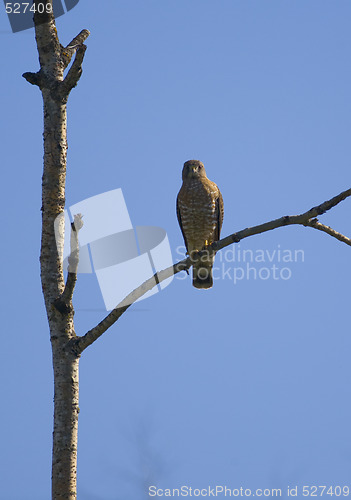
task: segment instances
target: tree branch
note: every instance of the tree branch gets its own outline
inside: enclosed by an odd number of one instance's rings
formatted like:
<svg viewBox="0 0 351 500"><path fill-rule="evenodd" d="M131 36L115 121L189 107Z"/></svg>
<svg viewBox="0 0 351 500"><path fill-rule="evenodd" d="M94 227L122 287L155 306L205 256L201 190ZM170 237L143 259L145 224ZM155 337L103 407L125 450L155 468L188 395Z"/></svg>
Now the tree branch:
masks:
<svg viewBox="0 0 351 500"><path fill-rule="evenodd" d="M85 29L84 29L65 47L61 46L61 50L62 58L64 63L64 67L67 68L67 67L70 62L73 55L76 51L84 42L88 37L90 34L89 30Z"/></svg>
<svg viewBox="0 0 351 500"><path fill-rule="evenodd" d="M342 242L346 243L347 245L351 246L351 239L336 231L330 227L320 223L317 219L314 219L310 220L306 223L303 225L317 229L326 233Z"/></svg>
<svg viewBox="0 0 351 500"><path fill-rule="evenodd" d="M82 74L82 64L87 46L83 44L77 49L75 58L69 70L60 87L60 94L65 101L67 99L70 92L77 84Z"/></svg>
<svg viewBox="0 0 351 500"><path fill-rule="evenodd" d="M33 85L38 85L36 86L41 87L41 74L39 70L37 73L30 72L26 72L22 74L22 77L26 79L29 83Z"/></svg>
<svg viewBox="0 0 351 500"><path fill-rule="evenodd" d="M154 276L145 281L145 282L129 294L95 327L87 332L84 336L75 338L73 343L71 341L72 348L77 355L78 355L96 340L121 317L124 312L137 300L156 285L157 281L161 282L183 270L186 271L192 266L190 257L189 257L181 261L166 269L154 274Z"/></svg>
<svg viewBox="0 0 351 500"><path fill-rule="evenodd" d="M68 272L65 287L63 293L54 302L54 307L63 314L67 314L73 311L72 299L77 278L77 272L79 261L79 244L78 237L79 231L83 226L82 214L78 214L74 216L74 221L71 225L70 248L70 254L68 258Z"/></svg>
<svg viewBox="0 0 351 500"><path fill-rule="evenodd" d="M316 219L310 220L326 212L351 195L351 189L349 189L300 215L290 216L285 216L266 223L248 228L232 234L221 240L210 245L211 249L216 251L220 250L233 243L237 243L245 238L281 227L289 225L300 225L312 227L321 230L347 244L351 246L351 240L330 228L321 224ZM118 320L127 309L138 299L154 287L156 283L159 283L183 270L187 271L193 263L192 259L189 257L157 273L125 297L100 323L90 330L83 336L75 338L71 340L72 348L76 354L80 354ZM206 252L206 248L198 253L197 258L201 258L202 253Z"/></svg>
<svg viewBox="0 0 351 500"><path fill-rule="evenodd" d="M308 225L307 222L311 219L326 212L351 195L351 188L317 206L312 208L304 213L299 215L289 216L284 216L275 220L234 233L223 239L212 244L212 248L217 251L227 246L232 243L236 243L245 238L253 235L258 234L288 225Z"/></svg>

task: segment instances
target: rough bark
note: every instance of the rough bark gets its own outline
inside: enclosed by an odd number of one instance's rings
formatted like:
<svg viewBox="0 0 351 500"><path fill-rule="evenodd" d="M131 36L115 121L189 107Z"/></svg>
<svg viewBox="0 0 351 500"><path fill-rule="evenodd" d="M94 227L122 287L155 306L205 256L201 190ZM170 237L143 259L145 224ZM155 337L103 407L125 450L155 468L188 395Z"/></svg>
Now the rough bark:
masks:
<svg viewBox="0 0 351 500"><path fill-rule="evenodd" d="M41 281L49 323L53 357L54 381L54 421L52 471L52 498L56 500L67 499L72 500L76 498L76 471L77 449L78 409L79 388L78 381L78 366L79 358L67 350L67 344L71 338L75 336L73 318L73 306L64 311L57 309L54 304L64 291L64 283L61 259L58 253L56 245L54 226L55 218L64 211L67 142L66 141L66 105L55 100L49 91L43 89L44 111L44 166L42 200L42 219L41 268Z"/></svg>
<svg viewBox="0 0 351 500"><path fill-rule="evenodd" d="M24 73L23 77L30 83L39 87L43 97L44 119L44 162L42 182L42 233L40 263L41 267L41 282L49 324L53 358L54 382L54 422L52 468L52 500L72 500L76 498L77 439L79 404L79 385L78 374L79 356L71 350L69 342L75 335L73 317L72 297L75 280L70 279L69 290L62 301L65 288L61 257L57 248L55 236L55 219L64 212L65 200L66 161L67 150L66 127L66 104L70 90L76 85L81 73L81 65L86 47L81 44L90 33L85 29L65 48L59 43L53 14L46 12L42 14L36 13L34 17L36 41L39 55L40 69L37 73ZM72 56L77 51L76 57L65 79L64 72ZM51 11L52 1L44 2L50 7L46 10ZM56 307L61 303L67 307ZM65 227L60 227L62 235Z"/></svg>

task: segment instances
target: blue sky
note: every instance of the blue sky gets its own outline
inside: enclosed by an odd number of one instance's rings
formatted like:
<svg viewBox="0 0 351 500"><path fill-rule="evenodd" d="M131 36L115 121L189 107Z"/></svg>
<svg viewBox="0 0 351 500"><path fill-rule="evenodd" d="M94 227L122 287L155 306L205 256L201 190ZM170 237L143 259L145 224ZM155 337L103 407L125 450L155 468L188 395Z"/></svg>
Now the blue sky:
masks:
<svg viewBox="0 0 351 500"><path fill-rule="evenodd" d="M281 488L284 499L288 488L298 486L300 498L303 485L349 486L351 461L350 268L350 247L310 228L286 227L241 241L239 249L270 252L303 250L304 261L284 263L274 257L274 266L288 268L290 279L259 279L248 273L244 263L217 256L218 273L228 271L210 291L198 291L179 275L161 292L131 308L116 325L83 354L80 366L80 401L78 483L78 500L146 500L150 484L161 488L225 486L229 488ZM284 215L300 213L350 187L350 90L351 2L255 0L101 1L81 0L74 9L56 21L60 39L65 46L83 27L90 30L82 77L68 102L68 145L67 205L71 205L96 194L122 187L133 225L155 225L166 229L175 260L183 243L175 212L175 199L181 184L183 162L194 157L205 163L209 178L217 183L224 197L225 213L222 235ZM4 9L0 15L1 59L3 63L1 94L3 267L1 377L1 500L46 500L50 494L50 484L53 382L49 336L39 278L40 198L42 167L42 105L40 91L21 78L21 73L39 69L33 30L12 34ZM102 319L106 311L94 275L80 275L75 298L77 334L83 334ZM350 236L348 199L319 220ZM273 266L269 261L248 263L257 270ZM243 268L244 278L233 284L234 268Z"/></svg>

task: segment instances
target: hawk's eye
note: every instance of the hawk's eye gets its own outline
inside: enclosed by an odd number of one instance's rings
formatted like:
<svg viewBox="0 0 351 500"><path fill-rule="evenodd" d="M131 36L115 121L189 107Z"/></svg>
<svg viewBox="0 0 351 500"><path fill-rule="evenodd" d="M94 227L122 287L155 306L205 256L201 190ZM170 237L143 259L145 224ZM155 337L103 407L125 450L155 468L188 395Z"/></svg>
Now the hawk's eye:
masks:
<svg viewBox="0 0 351 500"><path fill-rule="evenodd" d="M198 167L199 171L202 167L202 165L199 165Z"/></svg>

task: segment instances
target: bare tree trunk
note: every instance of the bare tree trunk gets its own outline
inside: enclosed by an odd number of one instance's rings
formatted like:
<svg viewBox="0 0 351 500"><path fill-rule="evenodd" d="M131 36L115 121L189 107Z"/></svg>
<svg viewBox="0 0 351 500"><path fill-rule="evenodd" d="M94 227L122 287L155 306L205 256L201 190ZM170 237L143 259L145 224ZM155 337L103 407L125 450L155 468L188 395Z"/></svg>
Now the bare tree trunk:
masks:
<svg viewBox="0 0 351 500"><path fill-rule="evenodd" d="M53 348L53 355L54 372L55 384L55 399L53 445L52 468L52 498L55 500L67 499L71 500L76 499L77 444L79 401L78 358L72 355L67 354L64 349Z"/></svg>
<svg viewBox="0 0 351 500"><path fill-rule="evenodd" d="M56 300L64 291L64 283L62 266L56 243L54 223L57 217L64 211L67 143L66 138L66 104L61 102L47 89L42 89L44 105L44 165L42 197L42 232L41 255L41 280L49 322L53 357L54 381L54 422L52 468L52 498L56 500L70 499L76 499L77 437L78 428L79 396L78 369L79 359L67 348L69 340L74 336L73 310L72 306L59 310L54 306ZM56 81L62 81L61 71L57 71Z"/></svg>
<svg viewBox="0 0 351 500"><path fill-rule="evenodd" d="M41 280L49 322L53 356L54 382L54 422L52 468L52 498L56 500L76 499L76 474L79 388L78 381L78 365L79 359L67 351L67 344L74 334L73 309L69 308L60 312L53 305L55 301L64 291L64 281L61 260L57 249L54 225L56 217L64 211L65 197L66 158L67 151L66 132L66 104L56 101L48 89L43 89L44 113L44 165L42 197L42 232L41 255Z"/></svg>
<svg viewBox="0 0 351 500"><path fill-rule="evenodd" d="M74 329L72 298L75 281L70 274L65 287L62 265L62 259L56 243L55 232L55 222L58 216L63 213L65 205L65 191L67 144L66 133L66 104L70 90L76 85L81 74L81 65L86 47L81 44L90 33L86 30L80 33L67 47L63 47L59 42L52 12L52 0L47 0L45 12L41 14L35 12L34 19L37 45L39 54L40 70L36 73L24 73L24 78L41 89L43 98L44 114L44 160L42 184L42 233L40 262L42 287L49 324L53 358L54 380L54 419L52 473L52 500L73 500L77 498L76 487L78 416L79 410L79 355L71 349L70 340L76 336ZM76 58L64 79L64 71L76 51ZM60 230L64 235L63 217Z"/></svg>

